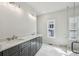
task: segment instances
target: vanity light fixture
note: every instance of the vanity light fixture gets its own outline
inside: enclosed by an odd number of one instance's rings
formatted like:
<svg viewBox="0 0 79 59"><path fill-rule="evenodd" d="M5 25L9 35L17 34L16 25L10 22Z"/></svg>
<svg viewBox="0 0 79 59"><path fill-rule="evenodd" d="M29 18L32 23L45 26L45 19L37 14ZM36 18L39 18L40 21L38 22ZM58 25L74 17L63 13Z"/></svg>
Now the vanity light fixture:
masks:
<svg viewBox="0 0 79 59"><path fill-rule="evenodd" d="M16 3L14 2L9 2L9 4L13 4L13 5L18 7L19 9L20 7L20 5L16 5Z"/></svg>

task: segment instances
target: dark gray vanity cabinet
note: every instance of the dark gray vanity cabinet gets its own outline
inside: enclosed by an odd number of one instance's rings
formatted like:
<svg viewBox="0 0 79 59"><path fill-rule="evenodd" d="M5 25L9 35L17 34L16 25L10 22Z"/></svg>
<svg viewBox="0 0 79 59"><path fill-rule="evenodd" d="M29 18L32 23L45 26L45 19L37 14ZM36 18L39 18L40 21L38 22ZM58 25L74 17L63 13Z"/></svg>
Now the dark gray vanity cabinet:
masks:
<svg viewBox="0 0 79 59"><path fill-rule="evenodd" d="M42 37L39 37L35 38L31 40L24 42L18 45L5 50L1 52L0 51L0 56L34 56L38 51L41 47L42 43Z"/></svg>
<svg viewBox="0 0 79 59"><path fill-rule="evenodd" d="M16 46L15 46L6 50L3 51L3 56L18 56L19 54L19 49L18 45Z"/></svg>

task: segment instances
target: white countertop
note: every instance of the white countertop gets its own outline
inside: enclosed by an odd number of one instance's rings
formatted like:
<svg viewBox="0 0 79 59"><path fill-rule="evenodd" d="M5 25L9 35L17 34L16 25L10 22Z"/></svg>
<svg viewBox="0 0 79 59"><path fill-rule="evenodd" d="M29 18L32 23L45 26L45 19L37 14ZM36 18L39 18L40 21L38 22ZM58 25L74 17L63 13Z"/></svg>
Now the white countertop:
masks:
<svg viewBox="0 0 79 59"><path fill-rule="evenodd" d="M33 39L34 38L41 36L40 34L36 35L29 35L25 37L22 37L18 39L7 41L9 40L0 41L0 52L7 49L17 45L22 43Z"/></svg>

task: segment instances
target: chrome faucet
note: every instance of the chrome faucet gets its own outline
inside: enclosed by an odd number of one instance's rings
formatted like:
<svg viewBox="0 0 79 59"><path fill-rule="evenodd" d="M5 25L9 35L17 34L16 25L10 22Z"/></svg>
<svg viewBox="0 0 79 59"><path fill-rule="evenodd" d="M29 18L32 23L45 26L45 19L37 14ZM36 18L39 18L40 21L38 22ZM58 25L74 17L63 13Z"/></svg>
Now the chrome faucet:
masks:
<svg viewBox="0 0 79 59"><path fill-rule="evenodd" d="M19 38L17 36L13 35L11 39L13 40Z"/></svg>
<svg viewBox="0 0 79 59"><path fill-rule="evenodd" d="M12 40L19 38L18 37L14 35L10 38L5 38L9 41Z"/></svg>

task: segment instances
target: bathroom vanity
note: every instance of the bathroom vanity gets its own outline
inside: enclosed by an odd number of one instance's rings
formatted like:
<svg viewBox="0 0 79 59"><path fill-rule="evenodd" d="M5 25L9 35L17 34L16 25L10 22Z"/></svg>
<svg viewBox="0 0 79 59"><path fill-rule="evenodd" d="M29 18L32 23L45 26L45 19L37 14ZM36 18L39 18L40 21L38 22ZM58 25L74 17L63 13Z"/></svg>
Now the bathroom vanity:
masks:
<svg viewBox="0 0 79 59"><path fill-rule="evenodd" d="M42 45L42 36L38 35L34 35L32 36L28 36L21 39L19 39L7 42L8 43L1 43L6 45L2 45L1 49L0 50L0 56L34 56L38 51L41 47Z"/></svg>

